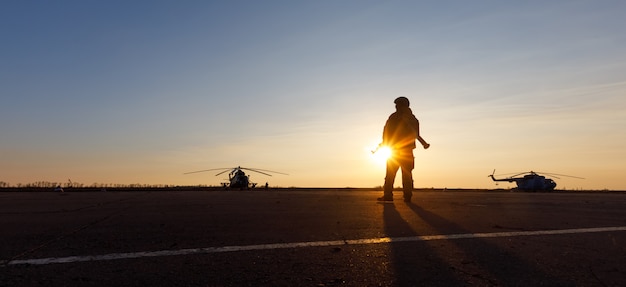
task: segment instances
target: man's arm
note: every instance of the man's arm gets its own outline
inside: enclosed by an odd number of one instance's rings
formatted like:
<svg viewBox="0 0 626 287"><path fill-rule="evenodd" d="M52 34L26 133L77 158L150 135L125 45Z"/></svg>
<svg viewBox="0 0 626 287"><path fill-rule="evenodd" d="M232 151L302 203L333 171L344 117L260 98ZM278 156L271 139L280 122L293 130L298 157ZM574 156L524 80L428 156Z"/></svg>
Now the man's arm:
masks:
<svg viewBox="0 0 626 287"><path fill-rule="evenodd" d="M420 132L419 125L419 121L416 119L415 129L416 135L417 140L421 143L424 149L428 149L430 146L430 144L428 143L421 137Z"/></svg>
<svg viewBox="0 0 626 287"><path fill-rule="evenodd" d="M425 141L421 136L418 136L417 138L418 140L422 145L424 149L428 149L430 146L430 144Z"/></svg>

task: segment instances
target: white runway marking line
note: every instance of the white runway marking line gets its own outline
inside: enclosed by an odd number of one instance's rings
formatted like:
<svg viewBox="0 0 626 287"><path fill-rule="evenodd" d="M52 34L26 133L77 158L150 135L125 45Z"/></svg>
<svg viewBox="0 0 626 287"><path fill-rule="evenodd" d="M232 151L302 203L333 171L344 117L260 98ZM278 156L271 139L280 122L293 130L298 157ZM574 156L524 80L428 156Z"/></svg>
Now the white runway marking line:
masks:
<svg viewBox="0 0 626 287"><path fill-rule="evenodd" d="M247 251L314 247L335 246L375 244L401 242L463 239L482 238L513 237L526 236L588 233L626 231L626 226L621 227L609 227L554 230L510 232L482 233L457 234L445 235L435 235L404 237L390 237L367 239L344 240L308 242L285 243L233 246L214 247L172 250L151 251L143 252L117 253L102 255L75 256L51 258L34 259L14 260L7 262L1 265L42 265L64 263L126 259L187 255Z"/></svg>

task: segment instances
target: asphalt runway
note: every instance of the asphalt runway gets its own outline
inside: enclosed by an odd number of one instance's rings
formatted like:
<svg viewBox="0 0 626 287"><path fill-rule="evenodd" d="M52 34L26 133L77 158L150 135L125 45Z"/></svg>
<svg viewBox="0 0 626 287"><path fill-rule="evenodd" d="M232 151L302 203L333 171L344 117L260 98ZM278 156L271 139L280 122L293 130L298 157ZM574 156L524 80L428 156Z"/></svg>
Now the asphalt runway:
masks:
<svg viewBox="0 0 626 287"><path fill-rule="evenodd" d="M382 192L341 189L224 191L94 192L0 192L0 286L469 286L626 286L626 193L520 193L499 191L416 191L411 204L403 203L401 192L396 192L394 203L380 203L375 200Z"/></svg>

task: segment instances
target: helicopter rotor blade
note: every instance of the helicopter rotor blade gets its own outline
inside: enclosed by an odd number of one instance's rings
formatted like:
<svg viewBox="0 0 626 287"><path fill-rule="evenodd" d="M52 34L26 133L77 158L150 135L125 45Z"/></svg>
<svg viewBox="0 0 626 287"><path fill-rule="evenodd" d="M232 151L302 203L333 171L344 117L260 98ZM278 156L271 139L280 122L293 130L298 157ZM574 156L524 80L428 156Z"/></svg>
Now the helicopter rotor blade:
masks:
<svg viewBox="0 0 626 287"><path fill-rule="evenodd" d="M224 173L229 171L230 170L230 171L235 170L236 169L233 169L231 170L231 168L228 168L215 175L216 176L218 176Z"/></svg>
<svg viewBox="0 0 626 287"><path fill-rule="evenodd" d="M532 173L532 171L530 172L524 172L515 174L511 176L508 176L511 178L516 177L518 176L527 174Z"/></svg>
<svg viewBox="0 0 626 287"><path fill-rule="evenodd" d="M270 176L272 176L272 175L268 173L272 173L281 174L283 175L287 175L289 174L274 171L261 169L253 168L240 168L243 169L248 170L263 174Z"/></svg>
<svg viewBox="0 0 626 287"><path fill-rule="evenodd" d="M261 171L271 173L281 174L284 175L288 175L288 174L280 172L268 170L255 168L248 168L251 170L257 171Z"/></svg>
<svg viewBox="0 0 626 287"><path fill-rule="evenodd" d="M556 177L557 176L561 176L580 179L585 179L585 178L574 176L567 175L554 173L538 172L539 173L548 175Z"/></svg>
<svg viewBox="0 0 626 287"><path fill-rule="evenodd" d="M217 168L215 169L210 169L195 171L184 173L185 174L201 173L202 172L213 171L218 170L231 169L229 168Z"/></svg>
<svg viewBox="0 0 626 287"><path fill-rule="evenodd" d="M499 177L503 176L512 177L513 177L529 173L530 172L515 172L513 173L496 174L493 175ZM494 172L495 174L495 169Z"/></svg>
<svg viewBox="0 0 626 287"><path fill-rule="evenodd" d="M255 172L269 176L273 176L269 173L283 174L281 175L288 175L288 174L280 172L268 170L252 168L246 168L238 166L239 167L229 168L220 168L201 170L184 173L185 174L190 174L199 173L203 172L220 170L220 172L214 176L218 176L224 173L229 172L233 172L237 170L247 170Z"/></svg>
<svg viewBox="0 0 626 287"><path fill-rule="evenodd" d="M273 176L271 174L255 170L246 168L241 168L243 169L255 172L269 176Z"/></svg>
<svg viewBox="0 0 626 287"><path fill-rule="evenodd" d="M560 179L559 176L564 177L568 177L580 179L584 179L585 178L574 176L567 175L555 173L540 172L530 171L529 172L511 173L494 175L497 176L507 176L510 178L511 178L527 174L541 174L550 176Z"/></svg>

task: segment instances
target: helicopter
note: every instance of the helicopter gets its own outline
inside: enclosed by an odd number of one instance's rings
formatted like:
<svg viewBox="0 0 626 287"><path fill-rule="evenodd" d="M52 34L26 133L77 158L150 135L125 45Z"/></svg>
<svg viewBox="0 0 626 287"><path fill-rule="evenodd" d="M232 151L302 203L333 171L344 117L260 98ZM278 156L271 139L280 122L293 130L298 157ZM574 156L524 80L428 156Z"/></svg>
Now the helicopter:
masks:
<svg viewBox="0 0 626 287"><path fill-rule="evenodd" d="M229 171L229 182L225 183L221 183L224 188L233 188L248 189L256 187L256 183L250 182L249 175L246 175L243 170L246 170L255 172L269 176L273 176L268 173L273 173L287 175L287 174L279 172L267 170L252 168L247 168L238 166L234 168L222 168L202 170L184 173L185 174L190 174L210 171L223 170L214 176L217 176Z"/></svg>
<svg viewBox="0 0 626 287"><path fill-rule="evenodd" d="M494 169L493 173L487 177L492 177L492 180L497 182L500 181L515 182L517 185L517 190L524 191L553 191L557 185L555 181L550 178L547 178L543 175L546 175L552 176L558 179L557 175L558 176L562 176L582 179L584 178L579 177L560 174L550 173L542 173L542 175L534 171L518 173L506 178L497 179L494 175L496 169ZM522 177L515 177L520 176Z"/></svg>

